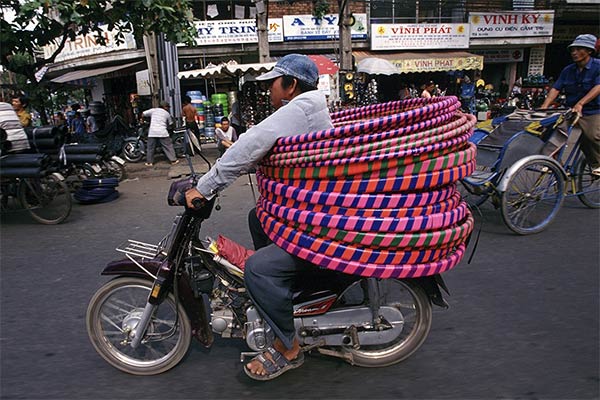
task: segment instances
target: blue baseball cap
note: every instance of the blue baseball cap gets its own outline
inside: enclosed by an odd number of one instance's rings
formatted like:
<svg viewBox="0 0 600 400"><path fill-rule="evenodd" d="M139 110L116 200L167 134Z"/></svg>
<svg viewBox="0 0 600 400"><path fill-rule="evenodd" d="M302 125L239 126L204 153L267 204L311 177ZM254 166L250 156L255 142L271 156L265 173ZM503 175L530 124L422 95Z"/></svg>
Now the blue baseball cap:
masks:
<svg viewBox="0 0 600 400"><path fill-rule="evenodd" d="M568 48L575 47L581 47L590 49L595 51L596 49L596 44L597 40L596 36L595 36L591 34L583 34L578 36L577 36L573 42L568 47Z"/></svg>
<svg viewBox="0 0 600 400"><path fill-rule="evenodd" d="M271 80L283 75L291 76L311 86L316 87L318 80L318 69L315 63L307 56L299 54L288 54L277 61L277 63L271 71L257 77L256 80L263 81Z"/></svg>

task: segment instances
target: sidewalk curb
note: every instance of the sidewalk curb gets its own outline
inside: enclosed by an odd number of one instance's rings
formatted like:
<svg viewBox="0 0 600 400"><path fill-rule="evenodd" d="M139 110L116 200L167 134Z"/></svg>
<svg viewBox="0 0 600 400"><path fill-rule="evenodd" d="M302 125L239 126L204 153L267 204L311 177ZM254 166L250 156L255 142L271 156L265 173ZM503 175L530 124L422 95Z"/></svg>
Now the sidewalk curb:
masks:
<svg viewBox="0 0 600 400"><path fill-rule="evenodd" d="M162 155L157 155L157 159L153 166L145 166L145 160L135 163L126 162L125 166L129 180L159 177L164 177L168 179L178 179L187 176L191 173L188 161L184 158L180 158L178 165L170 165L169 161ZM211 144L204 144L202 150L202 155L208 159L212 167L219 156L219 152L216 146L211 146ZM199 155L191 157L192 164L195 172L200 173L206 173L209 168L206 162Z"/></svg>

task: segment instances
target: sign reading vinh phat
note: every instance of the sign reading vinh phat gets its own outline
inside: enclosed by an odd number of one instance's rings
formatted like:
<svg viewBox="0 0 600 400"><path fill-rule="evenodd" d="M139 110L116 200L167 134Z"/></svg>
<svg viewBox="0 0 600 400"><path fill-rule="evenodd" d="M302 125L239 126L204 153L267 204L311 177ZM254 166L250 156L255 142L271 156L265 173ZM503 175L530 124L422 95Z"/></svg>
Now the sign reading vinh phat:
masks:
<svg viewBox="0 0 600 400"><path fill-rule="evenodd" d="M198 37L195 41L197 46L206 45L237 44L244 43L258 43L258 31L255 19L239 19L237 20L196 21L195 26L198 33ZM268 42L283 42L283 23L281 18L268 18Z"/></svg>
<svg viewBox="0 0 600 400"><path fill-rule="evenodd" d="M430 49L465 49L469 47L469 26L466 24L371 24L371 50Z"/></svg>
<svg viewBox="0 0 600 400"><path fill-rule="evenodd" d="M524 12L511 11L492 13L469 13L470 32L471 38L521 37L529 37L552 36L553 32L554 11L550 10L537 10Z"/></svg>
<svg viewBox="0 0 600 400"><path fill-rule="evenodd" d="M136 49L136 44L133 33L124 33L124 41L118 44L116 43L117 30L108 30L106 25L101 27L106 44L104 45L97 42L96 36L96 32L91 32L86 35L79 35L72 41L67 41L64 48L55 58L54 62L59 62L71 59L120 50L131 49ZM43 47L44 57L49 58L56 50L58 46L56 42Z"/></svg>

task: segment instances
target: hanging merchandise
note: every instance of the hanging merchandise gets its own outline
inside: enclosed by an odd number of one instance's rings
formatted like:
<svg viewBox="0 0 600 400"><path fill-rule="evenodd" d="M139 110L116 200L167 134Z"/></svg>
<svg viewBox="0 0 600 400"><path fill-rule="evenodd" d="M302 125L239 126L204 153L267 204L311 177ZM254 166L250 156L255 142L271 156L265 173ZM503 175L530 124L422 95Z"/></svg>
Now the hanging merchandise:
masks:
<svg viewBox="0 0 600 400"><path fill-rule="evenodd" d="M374 104L379 103L379 93L377 80L374 78L370 78L369 79L367 75L363 75L362 79L356 80L356 102L358 106L365 106Z"/></svg>
<svg viewBox="0 0 600 400"><path fill-rule="evenodd" d="M341 73L341 82L340 86L342 102L347 103L353 102L355 98L355 90L354 73L352 72Z"/></svg>
<svg viewBox="0 0 600 400"><path fill-rule="evenodd" d="M398 278L427 276L441 273L457 265L464 255L467 240L473 230L474 219L455 186L458 180L470 175L475 167L476 148L469 140L476 122L475 117L457 112L460 107L457 97L440 97L428 99L411 99L346 110L331 115L336 128L279 139L269 155L260 163L257 175L261 196L257 205L257 214L265 231L273 242L291 254L325 268L365 277Z"/></svg>
<svg viewBox="0 0 600 400"><path fill-rule="evenodd" d="M268 90L263 90L256 80L245 83L242 88L241 105L240 104L242 120L248 128L249 128L257 124L266 118L274 111L272 107Z"/></svg>

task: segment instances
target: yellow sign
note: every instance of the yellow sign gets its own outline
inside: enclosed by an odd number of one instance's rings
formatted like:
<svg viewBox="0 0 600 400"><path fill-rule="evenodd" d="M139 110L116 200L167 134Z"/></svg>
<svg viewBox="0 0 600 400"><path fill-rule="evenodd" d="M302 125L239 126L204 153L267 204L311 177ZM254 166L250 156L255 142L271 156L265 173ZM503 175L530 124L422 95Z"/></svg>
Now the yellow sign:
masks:
<svg viewBox="0 0 600 400"><path fill-rule="evenodd" d="M455 70L483 70L483 56L473 55L474 56L460 57L434 58L395 59L391 62L397 67L398 67L401 73L424 72L450 71Z"/></svg>

